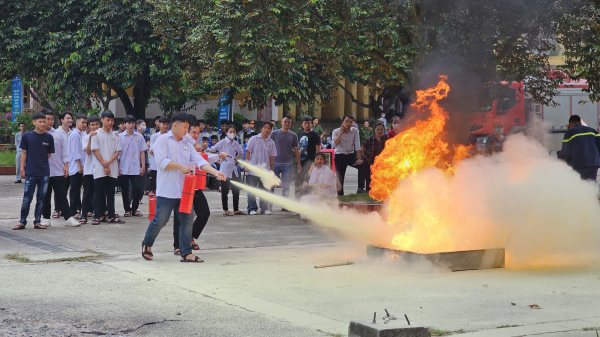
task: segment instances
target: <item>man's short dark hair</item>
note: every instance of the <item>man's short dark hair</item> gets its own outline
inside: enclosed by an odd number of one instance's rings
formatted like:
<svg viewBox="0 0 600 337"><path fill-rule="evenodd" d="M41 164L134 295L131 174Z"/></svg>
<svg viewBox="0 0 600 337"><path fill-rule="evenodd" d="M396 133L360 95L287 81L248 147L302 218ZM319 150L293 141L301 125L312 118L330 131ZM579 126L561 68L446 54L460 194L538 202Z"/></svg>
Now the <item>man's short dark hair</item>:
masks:
<svg viewBox="0 0 600 337"><path fill-rule="evenodd" d="M161 118L160 116L159 122L162 123L171 123L171 119L169 117L163 116Z"/></svg>
<svg viewBox="0 0 600 337"><path fill-rule="evenodd" d="M137 119L139 120L136 120L136 126L141 125L141 123L145 123L145 120L141 119Z"/></svg>
<svg viewBox="0 0 600 337"><path fill-rule="evenodd" d="M202 141L209 141L209 138L207 137L202 137Z"/></svg>
<svg viewBox="0 0 600 337"><path fill-rule="evenodd" d="M245 119L242 124L249 124L250 122L250 120L246 119Z"/></svg>
<svg viewBox="0 0 600 337"><path fill-rule="evenodd" d="M190 123L189 128L191 129L193 127L198 127L200 126L197 120L191 120Z"/></svg>
<svg viewBox="0 0 600 337"><path fill-rule="evenodd" d="M93 122L99 122L99 117L97 116L92 116L88 118L88 124L89 124Z"/></svg>
<svg viewBox="0 0 600 337"><path fill-rule="evenodd" d="M346 115L343 116L342 121L343 121L347 118L349 118L353 121L355 121L355 118L351 115L346 114Z"/></svg>
<svg viewBox="0 0 600 337"><path fill-rule="evenodd" d="M289 114L287 114L283 116L282 120L283 122L283 119L287 118L291 120L293 124L293 119L291 115Z"/></svg>
<svg viewBox="0 0 600 337"><path fill-rule="evenodd" d="M131 115L128 115L123 119L123 123L135 123L136 121L135 117Z"/></svg>
<svg viewBox="0 0 600 337"><path fill-rule="evenodd" d="M198 119L198 123L201 124L205 124L205 123L204 119Z"/></svg>
<svg viewBox="0 0 600 337"><path fill-rule="evenodd" d="M86 115L82 114L77 114L75 118L76 121L82 119L88 120L87 119L89 118Z"/></svg>
<svg viewBox="0 0 600 337"><path fill-rule="evenodd" d="M44 119L46 118L46 114L42 111L38 112L35 112L32 116L32 118L34 121L40 119ZM19 123L22 124L26 124L24 123ZM43 109L46 110L48 109Z"/></svg>
<svg viewBox="0 0 600 337"><path fill-rule="evenodd" d="M19 122L18 124L19 126L22 125L27 125L23 122ZM45 118L45 117L46 116L42 117Z"/></svg>
<svg viewBox="0 0 600 337"><path fill-rule="evenodd" d="M41 111L45 116L48 115L52 115L54 118L54 112L48 109L44 109Z"/></svg>
<svg viewBox="0 0 600 337"><path fill-rule="evenodd" d="M171 118L170 122L173 124L177 122L190 123L190 118L189 114L181 112L174 114Z"/></svg>
<svg viewBox="0 0 600 337"><path fill-rule="evenodd" d="M65 117L67 115L71 116L71 118L73 118L73 114L70 112L64 112L59 115L59 119L62 121Z"/></svg>
<svg viewBox="0 0 600 337"><path fill-rule="evenodd" d="M114 119L114 115L112 111L108 110L106 110L101 113L100 118L109 118Z"/></svg>
<svg viewBox="0 0 600 337"><path fill-rule="evenodd" d="M581 117L577 115L571 115L569 119L569 123L579 123L580 125L581 121Z"/></svg>
<svg viewBox="0 0 600 337"><path fill-rule="evenodd" d="M161 116L157 116L153 119L156 121L156 120L160 120Z"/></svg>
<svg viewBox="0 0 600 337"><path fill-rule="evenodd" d="M313 120L311 116L305 115L303 117L302 115L301 121L303 122L307 121L312 123Z"/></svg>

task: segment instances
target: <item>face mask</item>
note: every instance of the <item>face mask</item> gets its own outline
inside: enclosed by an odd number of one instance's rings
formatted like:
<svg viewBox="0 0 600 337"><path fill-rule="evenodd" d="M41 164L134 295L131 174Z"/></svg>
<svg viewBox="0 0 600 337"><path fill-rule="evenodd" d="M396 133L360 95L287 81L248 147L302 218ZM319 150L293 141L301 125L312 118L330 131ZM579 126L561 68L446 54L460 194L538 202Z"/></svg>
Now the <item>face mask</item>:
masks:
<svg viewBox="0 0 600 337"><path fill-rule="evenodd" d="M400 124L393 124L393 129L398 130L400 128Z"/></svg>
<svg viewBox="0 0 600 337"><path fill-rule="evenodd" d="M503 134L504 128L495 128L495 133L499 135Z"/></svg>
<svg viewBox="0 0 600 337"><path fill-rule="evenodd" d="M228 133L227 135L229 139L233 140L235 137L236 136L235 133Z"/></svg>
<svg viewBox="0 0 600 337"><path fill-rule="evenodd" d="M146 130L146 126L140 126L140 130L141 132L145 132Z"/></svg>

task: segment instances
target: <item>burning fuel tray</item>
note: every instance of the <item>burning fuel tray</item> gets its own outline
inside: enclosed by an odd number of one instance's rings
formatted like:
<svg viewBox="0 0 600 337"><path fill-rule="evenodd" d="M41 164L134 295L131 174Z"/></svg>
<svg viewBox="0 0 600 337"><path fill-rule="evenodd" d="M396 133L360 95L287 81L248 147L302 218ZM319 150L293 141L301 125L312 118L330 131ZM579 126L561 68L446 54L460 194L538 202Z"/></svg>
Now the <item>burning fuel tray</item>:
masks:
<svg viewBox="0 0 600 337"><path fill-rule="evenodd" d="M447 252L424 254L368 245L367 248L367 258L385 258L396 259L408 262L419 262L425 260L431 261L434 265L447 267L452 271L458 271L501 268L505 267L505 248Z"/></svg>

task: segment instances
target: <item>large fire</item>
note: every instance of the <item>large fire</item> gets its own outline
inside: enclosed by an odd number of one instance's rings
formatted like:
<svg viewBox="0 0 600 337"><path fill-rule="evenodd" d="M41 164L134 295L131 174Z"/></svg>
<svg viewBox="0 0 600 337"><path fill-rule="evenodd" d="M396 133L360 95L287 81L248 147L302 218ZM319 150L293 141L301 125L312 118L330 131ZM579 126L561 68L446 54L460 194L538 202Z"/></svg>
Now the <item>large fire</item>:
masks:
<svg viewBox="0 0 600 337"><path fill-rule="evenodd" d="M438 168L449 174L453 173L455 163L463 159L468 155L469 147L462 145L454 146L452 155L448 144L444 139L444 127L448 118L448 113L437 102L446 97L450 89L445 76L441 76L439 81L435 87L425 90L417 91L417 99L411 106L424 114L430 114L426 120L417 121L415 126L388 140L382 153L376 158L372 168L372 178L370 196L377 200L389 200L392 193L396 193L394 200L390 200L387 206L387 223L398 225L398 221L407 222L406 206L410 201L402 200L401 191L395 191L400 181L406 178L413 173L434 167ZM444 242L444 230L440 225L436 210L418 207L419 211L412 214L416 217L411 219L413 223L412 229L405 231L394 236L392 244L395 248L423 252L431 250L435 251L435 247L448 246ZM432 247L424 247L422 242L427 242L426 246ZM423 236L427 236L427 240L423 240ZM424 189L432 186L423 186Z"/></svg>

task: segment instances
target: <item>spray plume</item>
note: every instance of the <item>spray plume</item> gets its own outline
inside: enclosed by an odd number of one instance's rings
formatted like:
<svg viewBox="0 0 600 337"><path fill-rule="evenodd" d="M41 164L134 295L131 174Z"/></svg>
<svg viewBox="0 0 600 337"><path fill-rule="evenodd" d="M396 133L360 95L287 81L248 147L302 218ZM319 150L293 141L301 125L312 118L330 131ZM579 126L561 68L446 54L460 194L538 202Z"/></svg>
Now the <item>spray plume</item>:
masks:
<svg viewBox="0 0 600 337"><path fill-rule="evenodd" d="M275 186L279 186L281 183L281 181L272 171L268 171L262 168L252 165L244 160L238 159L238 163L243 167L246 168L261 179L262 183L265 188L269 189Z"/></svg>

